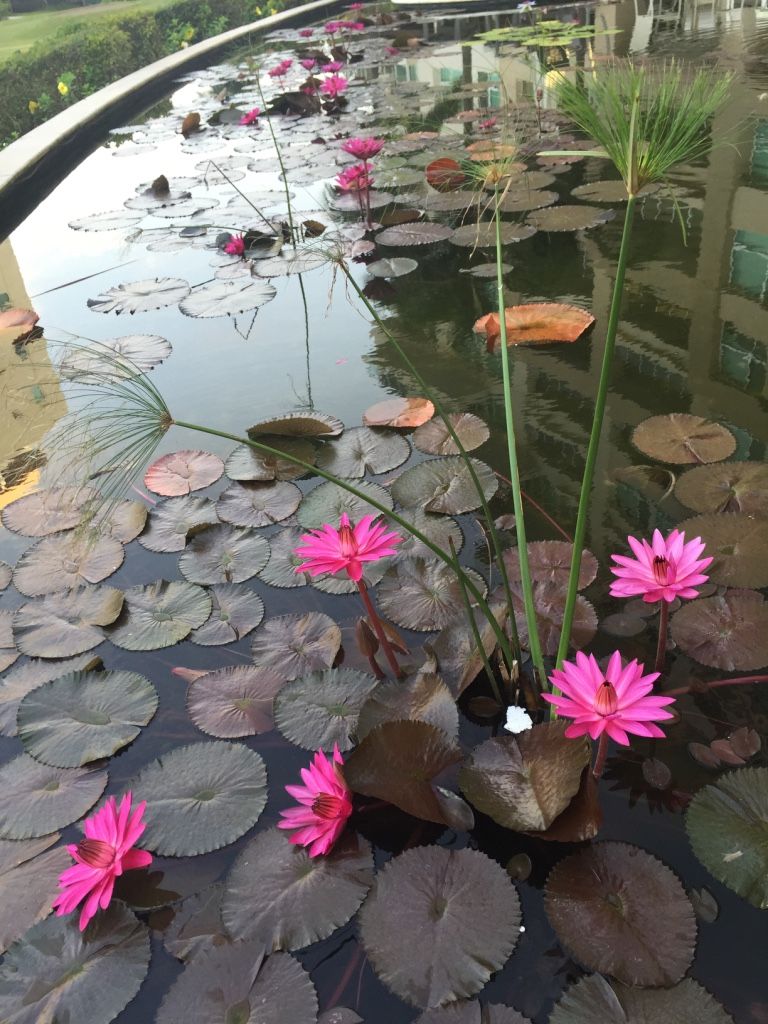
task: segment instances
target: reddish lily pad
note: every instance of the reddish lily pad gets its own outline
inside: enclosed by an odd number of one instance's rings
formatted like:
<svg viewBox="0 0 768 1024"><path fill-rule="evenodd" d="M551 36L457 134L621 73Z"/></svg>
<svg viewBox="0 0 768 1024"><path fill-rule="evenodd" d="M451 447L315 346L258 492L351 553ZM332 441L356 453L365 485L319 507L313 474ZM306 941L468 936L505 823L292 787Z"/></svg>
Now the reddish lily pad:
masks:
<svg viewBox="0 0 768 1024"><path fill-rule="evenodd" d="M200 451L185 450L164 455L154 462L145 473L144 484L150 491L165 496L181 496L206 487L218 480L224 472L224 465L222 460L213 454Z"/></svg>
<svg viewBox="0 0 768 1024"><path fill-rule="evenodd" d="M534 303L526 305L507 307L505 313L508 346L531 343L576 342L594 324L595 318L584 310L572 305L556 303ZM498 312L484 315L475 322L473 331L486 336L488 351L494 351L500 342L500 322Z"/></svg>
<svg viewBox="0 0 768 1024"><path fill-rule="evenodd" d="M573 543L558 541L542 541L528 543L529 565L532 579L536 583L565 589L568 580L573 549ZM596 579L598 568L597 560L590 550L583 549L578 584L579 591L588 586ZM517 548L509 548L504 553L504 561L510 580L520 582L520 571L519 552Z"/></svg>
<svg viewBox="0 0 768 1024"><path fill-rule="evenodd" d="M675 464L697 464L719 462L730 457L736 449L736 438L724 426L699 416L680 413L674 413L667 415L650 417L636 427L632 436L632 442L642 453L660 461Z"/></svg>
<svg viewBox="0 0 768 1024"><path fill-rule="evenodd" d="M425 175L427 183L433 188L440 192L450 192L461 188L466 183L466 177L459 164L454 158L444 157L432 161L425 167Z"/></svg>
<svg viewBox="0 0 768 1024"><path fill-rule="evenodd" d="M10 308L0 312L0 330L11 328L20 327L31 328L40 320L39 315L35 311L21 308Z"/></svg>
<svg viewBox="0 0 768 1024"><path fill-rule="evenodd" d="M2 523L9 530L30 537L44 537L61 531L73 529L80 524L85 506L96 496L96 491L87 487L66 487L39 491L23 497L7 505L2 512Z"/></svg>
<svg viewBox="0 0 768 1024"><path fill-rule="evenodd" d="M204 732L217 738L228 739L261 734L274 728L273 713L273 699L285 682L284 677L277 673L252 666L237 665L205 673L190 684L187 696L187 709L195 725Z"/></svg>
<svg viewBox="0 0 768 1024"><path fill-rule="evenodd" d="M586 205L559 205L548 208L535 210L528 215L528 222L541 231L554 232L565 232L585 230L603 225L614 217L614 211Z"/></svg>
<svg viewBox="0 0 768 1024"><path fill-rule="evenodd" d="M760 593L747 590L731 590L722 595L699 599L684 605L672 618L671 635L680 649L702 664L730 672L738 670L755 670L768 665L768 605Z"/></svg>
<svg viewBox="0 0 768 1024"><path fill-rule="evenodd" d="M392 427L402 429L418 427L430 420L436 411L430 399L412 396L391 398L375 404L367 409L363 416L363 423L370 427Z"/></svg>
<svg viewBox="0 0 768 1024"><path fill-rule="evenodd" d="M377 594L380 610L395 623L406 628L421 631L440 630L452 621L464 606L461 585L454 570L443 562L416 556L398 560L387 571L378 587ZM464 570L480 592L484 595L486 588L481 577L472 570Z"/></svg>

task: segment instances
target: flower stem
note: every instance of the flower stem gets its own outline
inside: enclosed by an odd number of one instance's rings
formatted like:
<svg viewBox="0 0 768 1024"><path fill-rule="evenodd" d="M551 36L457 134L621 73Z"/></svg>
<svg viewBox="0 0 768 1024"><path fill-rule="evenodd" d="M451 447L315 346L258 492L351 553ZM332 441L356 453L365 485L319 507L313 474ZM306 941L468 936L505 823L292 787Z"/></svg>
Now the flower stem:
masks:
<svg viewBox="0 0 768 1024"><path fill-rule="evenodd" d="M264 97L259 75L257 73L256 82L262 104L265 109L265 116L279 165L281 169L281 177L287 205L287 212L292 246L295 251L296 248L296 236L292 214L291 197L288 180L285 167L283 162L281 150L272 125L269 112L266 109L266 101Z"/></svg>
<svg viewBox="0 0 768 1024"><path fill-rule="evenodd" d="M662 598L659 621L659 627L655 666L655 672L662 673L664 666L666 654L668 631L669 609L669 603Z"/></svg>
<svg viewBox="0 0 768 1024"><path fill-rule="evenodd" d="M595 469L602 431L615 347L615 343L622 300L634 215L636 196L631 193L628 198L606 334L605 344L589 442L582 480L574 538L574 543L564 611L562 628L557 655L557 667L560 668L568 652L575 608L585 535Z"/></svg>
<svg viewBox="0 0 768 1024"><path fill-rule="evenodd" d="M597 753L592 772L595 780L599 780L603 774L608 748L608 734L604 731L600 736L598 743Z"/></svg>
<svg viewBox="0 0 768 1024"><path fill-rule="evenodd" d="M398 662L371 598L366 585L361 578L357 583L358 589L373 629L396 678L402 678L403 672Z"/></svg>
<svg viewBox="0 0 768 1024"><path fill-rule="evenodd" d="M736 677L708 682L702 684L706 689L710 689L735 685L743 685L753 683L768 682L768 675L750 675L748 676ZM698 688L690 685L669 690L662 691L663 696L681 696L695 691Z"/></svg>
<svg viewBox="0 0 768 1024"><path fill-rule="evenodd" d="M504 708L506 704L499 689L495 675L489 661L475 618L467 592L462 580L458 579L466 614L477 650L482 660L487 677L495 698L500 707ZM452 555L457 558L453 538L449 537L449 544Z"/></svg>

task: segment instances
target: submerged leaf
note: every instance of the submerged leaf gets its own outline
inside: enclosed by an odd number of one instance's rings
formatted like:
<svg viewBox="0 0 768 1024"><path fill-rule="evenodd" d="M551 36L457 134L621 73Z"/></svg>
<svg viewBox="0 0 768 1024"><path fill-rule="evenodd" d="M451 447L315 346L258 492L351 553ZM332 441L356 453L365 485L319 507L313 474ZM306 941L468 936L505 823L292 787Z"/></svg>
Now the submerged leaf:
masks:
<svg viewBox="0 0 768 1024"><path fill-rule="evenodd" d="M428 1010L417 1018L414 1024L533 1024L529 1019L510 1007L499 1004L482 1004L478 1001L465 1001L461 1000L438 1009Z"/></svg>
<svg viewBox="0 0 768 1024"><path fill-rule="evenodd" d="M660 461L675 464L696 464L718 462L728 458L736 450L736 440L732 433L723 426L699 416L681 413L673 413L668 415L650 417L639 424L632 433L632 442L642 453Z"/></svg>

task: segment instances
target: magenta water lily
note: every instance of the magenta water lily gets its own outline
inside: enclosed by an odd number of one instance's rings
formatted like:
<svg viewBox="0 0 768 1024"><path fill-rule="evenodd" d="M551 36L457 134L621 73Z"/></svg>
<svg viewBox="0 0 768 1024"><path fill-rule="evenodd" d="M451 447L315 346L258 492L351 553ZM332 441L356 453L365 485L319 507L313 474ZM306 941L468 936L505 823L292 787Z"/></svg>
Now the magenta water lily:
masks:
<svg viewBox="0 0 768 1024"><path fill-rule="evenodd" d="M327 855L339 839L353 810L350 791L340 771L344 761L336 744L331 759L321 750L317 751L309 767L301 770L303 785L285 785L286 792L297 801L298 806L280 811L282 820L278 824L279 828L291 831L290 842L307 848L310 857Z"/></svg>
<svg viewBox="0 0 768 1024"><path fill-rule="evenodd" d="M712 557L701 557L706 546L699 536L687 542L684 532L674 529L665 539L657 528L653 534L651 542L628 536L627 541L634 554L634 558L615 553L612 558L616 565L611 567L611 572L618 578L610 584L611 595L626 598L640 596L646 603L655 603L659 601L672 602L677 598L691 599L699 596L698 587L707 582L709 578L703 571L714 561Z"/></svg>

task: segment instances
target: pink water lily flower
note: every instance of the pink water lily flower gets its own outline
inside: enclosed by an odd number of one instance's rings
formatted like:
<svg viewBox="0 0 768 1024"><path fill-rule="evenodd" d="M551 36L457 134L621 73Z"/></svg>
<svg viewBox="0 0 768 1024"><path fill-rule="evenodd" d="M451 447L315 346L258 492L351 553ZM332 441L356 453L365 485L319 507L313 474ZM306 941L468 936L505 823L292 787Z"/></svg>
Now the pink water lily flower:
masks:
<svg viewBox="0 0 768 1024"><path fill-rule="evenodd" d="M368 138L354 137L342 142L341 149L345 152L350 154L360 160L369 160L376 156L381 151L385 144L384 140L373 138Z"/></svg>
<svg viewBox="0 0 768 1024"><path fill-rule="evenodd" d="M224 252L231 255L243 256L245 252L245 239L243 234L231 236L230 240L224 245Z"/></svg>
<svg viewBox="0 0 768 1024"><path fill-rule="evenodd" d="M344 62L340 61L332 61L325 64L321 66L321 72L334 74L339 71L344 67Z"/></svg>
<svg viewBox="0 0 768 1024"><path fill-rule="evenodd" d="M312 58L307 58L300 61L300 65L306 69L306 70L311 71L315 67L317 63L316 59Z"/></svg>
<svg viewBox="0 0 768 1024"><path fill-rule="evenodd" d="M148 866L152 861L151 853L133 847L147 826L141 819L147 803L141 802L132 810L132 796L129 791L123 797L118 808L114 797L110 797L102 808L84 822L85 838L78 843L68 845L67 850L77 863L64 871L59 878L59 885L62 891L53 903L57 916L69 914L83 901L79 921L80 931L84 930L98 908L106 909L111 899L115 881L124 871Z"/></svg>
<svg viewBox="0 0 768 1024"><path fill-rule="evenodd" d="M282 819L277 827L294 832L289 838L291 843L307 847L310 858L328 854L339 838L353 809L350 791L340 771L344 760L335 744L331 761L321 749L317 751L309 767L301 770L303 785L285 785L286 792L296 800L299 806L280 811Z"/></svg>
<svg viewBox="0 0 768 1024"><path fill-rule="evenodd" d="M352 525L347 514L343 513L340 518L340 524L338 530L326 523L322 528L303 535L295 553L306 560L295 569L296 573L307 572L313 576L328 573L335 574L345 570L350 579L359 582L363 574L363 563L376 561L396 554L395 547L401 540L399 535L390 531L372 515L363 516L356 525Z"/></svg>
<svg viewBox="0 0 768 1024"><path fill-rule="evenodd" d="M710 577L702 572L712 563L712 557L700 558L706 546L699 536L686 543L685 533L675 529L664 539L659 530L655 530L650 544L645 540L640 541L630 535L627 540L636 558L615 554L611 556L617 565L610 570L618 578L610 584L610 594L620 597L635 597L641 595L646 603L655 603L661 600L672 603L677 597L687 599L699 596L696 587L706 582Z"/></svg>
<svg viewBox="0 0 768 1024"><path fill-rule="evenodd" d="M347 89L348 81L343 75L333 74L323 80L320 89L323 93L333 98L337 98Z"/></svg>
<svg viewBox="0 0 768 1024"><path fill-rule="evenodd" d="M336 178L336 183L339 189L346 191L362 192L372 187L374 180L365 164L357 164L340 172Z"/></svg>
<svg viewBox="0 0 768 1024"><path fill-rule="evenodd" d="M299 30L298 35L303 38L308 38L312 37L314 33L314 29L310 28L307 28Z"/></svg>
<svg viewBox="0 0 768 1024"><path fill-rule="evenodd" d="M664 738L665 734L654 722L669 719L674 716L663 708L674 702L674 698L652 695L653 684L660 674L655 672L644 675L644 666L635 659L623 667L620 653L616 651L611 656L604 673L593 656L577 652L575 662L564 661L561 670L554 670L550 677L552 685L562 691L562 695L542 694L543 698L556 707L558 714L574 720L565 730L566 737L573 738L587 734L594 740L605 732L610 738L623 745L629 745L628 733L644 737Z"/></svg>
<svg viewBox="0 0 768 1024"><path fill-rule="evenodd" d="M239 122L240 125L249 125L256 122L261 112L259 107L254 107L242 116Z"/></svg>

